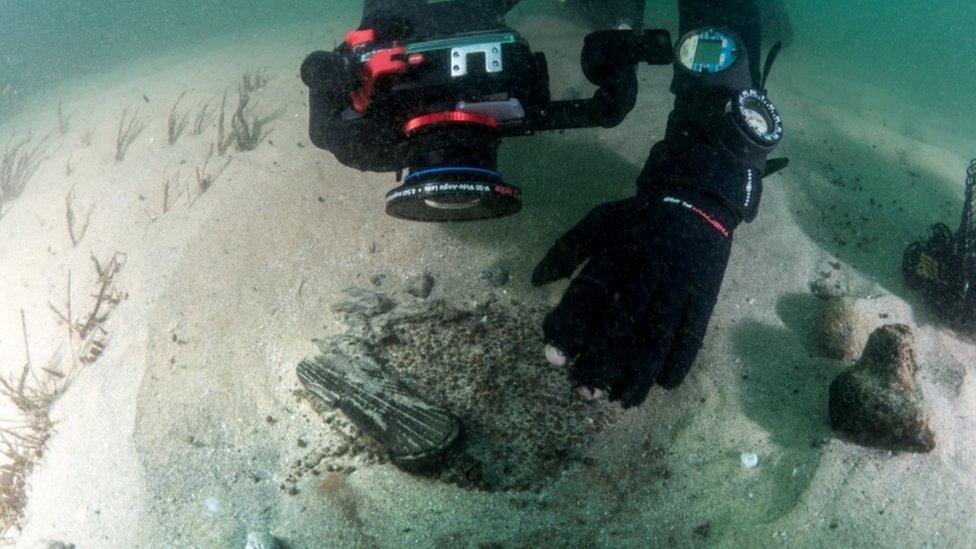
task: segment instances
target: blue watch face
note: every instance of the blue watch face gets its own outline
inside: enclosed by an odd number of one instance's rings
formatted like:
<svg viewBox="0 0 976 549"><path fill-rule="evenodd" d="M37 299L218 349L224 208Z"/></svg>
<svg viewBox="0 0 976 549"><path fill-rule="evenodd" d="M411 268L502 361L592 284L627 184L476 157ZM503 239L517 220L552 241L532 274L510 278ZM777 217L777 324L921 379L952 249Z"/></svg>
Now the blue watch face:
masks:
<svg viewBox="0 0 976 549"><path fill-rule="evenodd" d="M678 46L677 58L679 63L687 69L700 74L713 74L722 72L733 66L739 58L739 46L731 35L712 29L694 31L684 36Z"/></svg>

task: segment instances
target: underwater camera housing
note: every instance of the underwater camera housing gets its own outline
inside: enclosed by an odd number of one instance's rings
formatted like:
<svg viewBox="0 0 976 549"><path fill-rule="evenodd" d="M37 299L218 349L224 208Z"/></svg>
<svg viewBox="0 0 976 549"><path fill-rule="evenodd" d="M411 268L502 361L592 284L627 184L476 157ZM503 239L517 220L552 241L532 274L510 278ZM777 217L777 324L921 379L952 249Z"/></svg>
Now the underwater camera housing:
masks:
<svg viewBox="0 0 976 549"><path fill-rule="evenodd" d="M304 62L301 75L311 91L311 137L315 144L334 153L342 163L357 169L397 173L398 186L386 195L386 212L394 217L422 221L466 221L508 216L521 210L521 189L507 182L497 169L499 144L503 138L530 135L538 131L591 127L611 127L620 123L636 103L637 83L634 69L638 63L670 64L674 56L668 31L600 31L587 36L582 55L583 70L589 80L601 88L591 99L554 101L550 98L548 65L544 54L533 52L523 37L503 24L503 15L518 2L485 0L480 2L387 2L384 8L366 13L360 29L348 33L345 42L332 52L314 52Z"/></svg>
<svg viewBox="0 0 976 549"><path fill-rule="evenodd" d="M922 293L925 299L946 323L967 335L976 336L976 226L974 226L976 210L976 158L967 169L965 200L960 228L954 235L946 224L934 224L930 239L911 243L904 252L902 267L905 280L909 287Z"/></svg>

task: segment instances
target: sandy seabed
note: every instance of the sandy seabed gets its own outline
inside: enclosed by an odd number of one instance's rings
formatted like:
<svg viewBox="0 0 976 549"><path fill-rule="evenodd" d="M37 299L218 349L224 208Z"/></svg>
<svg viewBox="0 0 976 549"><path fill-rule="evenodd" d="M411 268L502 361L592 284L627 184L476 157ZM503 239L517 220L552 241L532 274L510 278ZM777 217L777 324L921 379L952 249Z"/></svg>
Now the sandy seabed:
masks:
<svg viewBox="0 0 976 549"><path fill-rule="evenodd" d="M739 229L729 272L705 347L689 380L677 391L654 390L644 407L620 413L552 483L538 490L478 492L407 475L380 459L355 460L339 471L306 476L283 490L284 477L313 450L331 451L348 439L301 398L294 366L316 348L311 340L340 330L331 306L348 286L375 286L402 302L414 300L402 291L404 276L427 270L437 279L433 298L461 304L495 293L496 299L543 306L558 298L559 288L535 289L528 282L530 270L552 241L597 203L629 195L651 144L661 137L670 105L668 70L642 67L639 107L620 128L534 136L505 144L501 168L527 192L523 213L505 220L457 226L404 223L383 215L383 194L394 184L390 176L350 171L308 142L306 94L296 70L307 51L332 45L345 24L330 29L299 28L190 54L170 54L74 84L44 99L4 128L4 135L52 133L40 169L0 221L0 367L5 374L19 373L25 354L20 311L24 312L33 362L63 373L72 362L73 343L51 306L62 312L70 294L74 318L83 318L99 286L92 255L103 263L118 252L125 261L115 281L120 299L102 325L103 355L77 370L69 387L49 411L55 430L30 478L29 499L15 545L35 548L55 539L82 547L235 547L252 531L268 531L292 547L507 546L970 546L976 539L976 399L972 372L976 350L936 325L900 280L900 251L936 221L955 222L961 202L966 140L902 122L873 100L881 91L844 82L845 94L828 105L817 92L829 84L803 72L789 50L775 71L771 92L787 118L789 135L780 152L794 161L789 170L768 180L760 219ZM866 449L833 437L827 423L827 387L846 364L818 357L812 335L818 308L807 282L828 261L841 261L857 293L875 300L878 322L905 322L917 329L922 384L940 446L928 456ZM207 102L214 108L243 72L261 68L272 77L266 88L252 93L252 113L272 118L269 136L254 150L213 157L206 168L216 179L204 193L195 184L217 132L212 123L201 136L185 134L172 146L167 141L167 116L184 90L179 109L195 113ZM546 51L560 89L590 90L575 67L583 30L563 21L529 19L518 23L539 50ZM114 160L118 119L124 109L148 123L121 161ZM66 225L66 197L70 194L78 225L91 213L87 232L72 246ZM498 261L512 273L508 286L492 290L480 273ZM70 117L66 133L58 131L54 111L59 100ZM743 451L759 454L759 467L746 470L739 461Z"/></svg>

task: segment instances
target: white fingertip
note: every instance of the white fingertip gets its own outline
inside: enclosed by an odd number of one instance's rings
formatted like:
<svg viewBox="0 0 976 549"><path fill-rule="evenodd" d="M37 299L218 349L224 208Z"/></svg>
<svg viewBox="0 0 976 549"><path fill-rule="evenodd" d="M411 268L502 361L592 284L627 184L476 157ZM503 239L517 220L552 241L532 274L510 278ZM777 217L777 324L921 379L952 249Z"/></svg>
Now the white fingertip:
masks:
<svg viewBox="0 0 976 549"><path fill-rule="evenodd" d="M595 401L600 399L604 397L605 393L602 389L592 389L582 386L577 389L579 395L583 398L588 401Z"/></svg>
<svg viewBox="0 0 976 549"><path fill-rule="evenodd" d="M553 365L558 367L562 367L566 365L568 361L567 356L562 351L551 345L547 345L545 348L545 355L548 362Z"/></svg>

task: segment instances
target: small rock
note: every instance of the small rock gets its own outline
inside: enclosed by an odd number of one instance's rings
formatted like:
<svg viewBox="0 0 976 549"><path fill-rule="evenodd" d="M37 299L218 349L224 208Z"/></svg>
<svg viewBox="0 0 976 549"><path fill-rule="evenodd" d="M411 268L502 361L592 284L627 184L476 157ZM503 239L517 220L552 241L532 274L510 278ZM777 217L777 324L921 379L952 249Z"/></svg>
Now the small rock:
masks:
<svg viewBox="0 0 976 549"><path fill-rule="evenodd" d="M817 330L817 336L819 347L826 357L838 360L852 360L858 357L860 352L864 347L869 337L874 319L862 301L847 297L832 297L825 301L821 313Z"/></svg>
<svg viewBox="0 0 976 549"><path fill-rule="evenodd" d="M919 369L913 348L914 334L907 325L889 325L876 330L871 336L859 362L837 377L829 388L829 412L831 428L847 434L864 444L896 451L930 452L937 444L922 406L923 396L916 380Z"/></svg>
<svg viewBox="0 0 976 549"><path fill-rule="evenodd" d="M220 500L214 497L209 497L205 499L204 504L205 509L211 514L215 514L219 512L222 506Z"/></svg>
<svg viewBox="0 0 976 549"><path fill-rule="evenodd" d="M368 317L376 316L389 311L395 306L394 302L388 298L385 294L371 291L363 288L354 287L344 290L347 298L332 305L332 312L353 315L364 315Z"/></svg>
<svg viewBox="0 0 976 549"><path fill-rule="evenodd" d="M482 294L472 301L471 306L477 311L484 311L488 309L497 302L497 297L493 291L487 291Z"/></svg>
<svg viewBox="0 0 976 549"><path fill-rule="evenodd" d="M706 522L701 524L694 528L693 533L696 536L700 538L705 539L709 537L711 532L711 522Z"/></svg>
<svg viewBox="0 0 976 549"><path fill-rule="evenodd" d="M503 267L500 263L496 263L482 272L482 278L488 282L492 287L500 287L505 285L509 282L510 274L508 270Z"/></svg>
<svg viewBox="0 0 976 549"><path fill-rule="evenodd" d="M59 541L50 541L45 544L45 549L75 549L76 545L71 543L67 543Z"/></svg>
<svg viewBox="0 0 976 549"><path fill-rule="evenodd" d="M741 453L740 460L743 466L748 469L753 469L757 467L759 463L759 456L754 453Z"/></svg>
<svg viewBox="0 0 976 549"><path fill-rule="evenodd" d="M247 534L246 540L245 549L278 549L282 546L279 541L269 533L263 532L251 532Z"/></svg>
<svg viewBox="0 0 976 549"><path fill-rule="evenodd" d="M427 272L408 276L405 282L404 291L408 294L418 298L424 299L430 296L435 282L434 278Z"/></svg>
<svg viewBox="0 0 976 549"><path fill-rule="evenodd" d="M386 274L376 274L370 278L370 283L374 286L378 287L382 285L386 278Z"/></svg>
<svg viewBox="0 0 976 549"><path fill-rule="evenodd" d="M818 272L815 278L809 282L809 288L812 294L821 299L826 299L843 297L849 295L849 284L839 267L834 269Z"/></svg>

